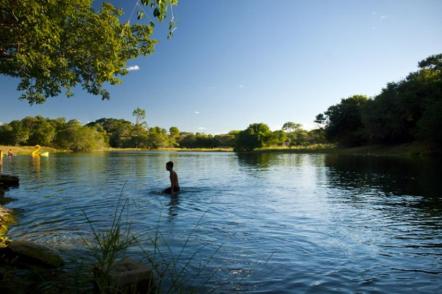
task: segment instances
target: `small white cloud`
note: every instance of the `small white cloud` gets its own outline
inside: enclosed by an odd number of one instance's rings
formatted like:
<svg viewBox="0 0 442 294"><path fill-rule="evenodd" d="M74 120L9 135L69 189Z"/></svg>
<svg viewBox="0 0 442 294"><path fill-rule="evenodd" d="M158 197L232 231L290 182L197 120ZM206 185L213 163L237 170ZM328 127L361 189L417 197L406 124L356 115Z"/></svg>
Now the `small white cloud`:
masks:
<svg viewBox="0 0 442 294"><path fill-rule="evenodd" d="M200 115L200 112L196 110L195 112L194 110L194 114L198 115L199 113Z"/></svg>
<svg viewBox="0 0 442 294"><path fill-rule="evenodd" d="M204 127L198 127L198 130L203 131L207 129Z"/></svg>
<svg viewBox="0 0 442 294"><path fill-rule="evenodd" d="M388 17L388 15L381 15L380 18L381 21L383 21L387 19Z"/></svg>
<svg viewBox="0 0 442 294"><path fill-rule="evenodd" d="M130 66L125 69L128 71L136 71L140 70L140 67L137 65L133 65L135 66Z"/></svg>
<svg viewBox="0 0 442 294"><path fill-rule="evenodd" d="M240 90L241 89L245 88L245 85L241 84L239 86Z"/></svg>

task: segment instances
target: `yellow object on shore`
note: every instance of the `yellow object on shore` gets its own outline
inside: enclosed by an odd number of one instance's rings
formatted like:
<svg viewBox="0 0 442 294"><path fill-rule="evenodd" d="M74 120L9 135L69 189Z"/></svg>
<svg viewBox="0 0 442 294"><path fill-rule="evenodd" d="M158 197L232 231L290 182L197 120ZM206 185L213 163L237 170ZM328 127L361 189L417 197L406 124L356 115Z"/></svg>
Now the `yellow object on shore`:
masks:
<svg viewBox="0 0 442 294"><path fill-rule="evenodd" d="M35 148L38 148L31 153L32 157L37 157L39 156L39 152L41 148L39 145L36 145Z"/></svg>
<svg viewBox="0 0 442 294"><path fill-rule="evenodd" d="M49 156L49 152L45 152L39 153L41 149L41 146L40 145L36 145L35 148L37 149L32 152L32 157L47 157Z"/></svg>

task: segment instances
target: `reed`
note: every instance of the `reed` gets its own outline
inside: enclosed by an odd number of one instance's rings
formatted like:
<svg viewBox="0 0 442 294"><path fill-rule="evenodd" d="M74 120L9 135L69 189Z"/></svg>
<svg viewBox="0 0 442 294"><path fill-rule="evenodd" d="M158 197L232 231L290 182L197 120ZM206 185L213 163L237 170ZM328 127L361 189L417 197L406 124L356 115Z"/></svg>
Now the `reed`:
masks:
<svg viewBox="0 0 442 294"><path fill-rule="evenodd" d="M198 291L189 286L189 275L192 280L199 279L202 273L207 273L207 267L222 246L218 246L211 256L196 268L191 269L191 265L199 256L201 250L210 244L204 244L197 248L183 260L183 253L188 250L190 241L195 237L195 233L205 215L203 214L188 235L181 249L177 252L172 251L166 240L166 236L161 233L158 225L147 239L149 250L143 246L146 240L132 233L129 220L129 201L120 195L114 211L111 226L103 230L99 228L88 215L84 212L85 220L89 225L92 236L91 240L84 240L93 261L90 272L93 274L89 275L98 293L126 293L118 287L112 279L111 271L116 262L122 259L129 248L139 248L143 261L152 270L154 282L148 289L143 289L147 293L193 293ZM213 274L209 274L204 284L209 286ZM83 275L82 280L86 282L89 278ZM77 285L75 287L85 288L85 286Z"/></svg>

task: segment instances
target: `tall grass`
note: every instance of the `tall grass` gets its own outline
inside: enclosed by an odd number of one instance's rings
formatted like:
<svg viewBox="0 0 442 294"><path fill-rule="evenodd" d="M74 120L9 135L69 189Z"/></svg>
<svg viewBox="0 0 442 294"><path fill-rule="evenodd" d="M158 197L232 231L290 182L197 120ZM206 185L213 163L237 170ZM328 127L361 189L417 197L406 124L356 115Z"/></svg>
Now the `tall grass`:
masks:
<svg viewBox="0 0 442 294"><path fill-rule="evenodd" d="M129 247L135 245L137 241L134 235L131 234L130 226L129 222L125 222L126 226L123 226L123 214L127 211L128 199L123 200L120 195L113 215L112 222L110 227L103 231L99 231L87 214L83 212L85 218L91 230L94 242L86 241L86 245L94 258L95 264L93 269L94 281L98 291L101 293L114 293L119 291L116 287L115 283L112 278L111 272L116 261L123 256L123 255Z"/></svg>
<svg viewBox="0 0 442 294"><path fill-rule="evenodd" d="M101 231L86 213L84 213L85 219L91 230L93 240L84 240L89 252L93 258L92 279L96 289L100 293L127 293L128 289L120 289L113 279L112 271L116 263L122 259L129 248L136 247L140 250L142 260L151 268L153 283L141 291L132 288L129 293L195 293L199 291L189 287L189 275L194 280L199 278L206 272L206 268L221 247L220 245L210 257L195 270L191 270L191 265L203 248L210 244L204 244L197 248L187 257L183 261L183 254L188 249L189 243L195 235L195 231L200 225L205 215L204 213L187 236L182 247L178 253L174 252L167 243L166 238L160 231L158 225L147 239L150 244L149 251L143 245L142 238L132 233L129 220L129 199L124 199L120 194L113 216L111 226ZM212 273L204 282L205 286L209 285L213 275ZM211 292L205 289L204 293Z"/></svg>

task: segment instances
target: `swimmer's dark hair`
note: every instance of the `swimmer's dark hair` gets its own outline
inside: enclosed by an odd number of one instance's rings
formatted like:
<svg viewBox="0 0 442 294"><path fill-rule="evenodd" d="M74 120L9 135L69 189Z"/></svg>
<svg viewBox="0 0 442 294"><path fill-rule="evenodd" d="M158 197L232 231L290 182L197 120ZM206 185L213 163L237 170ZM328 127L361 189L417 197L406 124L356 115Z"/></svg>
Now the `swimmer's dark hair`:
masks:
<svg viewBox="0 0 442 294"><path fill-rule="evenodd" d="M168 161L166 164L166 166L173 168L174 163L172 161Z"/></svg>

